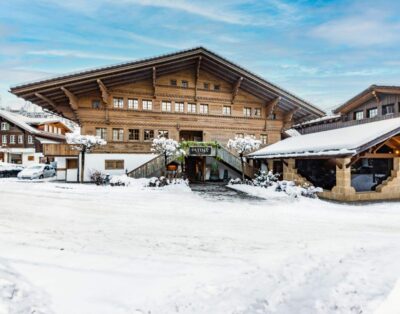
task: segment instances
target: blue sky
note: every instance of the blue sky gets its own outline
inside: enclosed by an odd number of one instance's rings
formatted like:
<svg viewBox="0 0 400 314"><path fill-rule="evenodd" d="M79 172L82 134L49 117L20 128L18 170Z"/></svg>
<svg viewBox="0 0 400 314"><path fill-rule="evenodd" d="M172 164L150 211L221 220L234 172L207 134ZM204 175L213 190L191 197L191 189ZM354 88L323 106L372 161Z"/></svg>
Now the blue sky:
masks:
<svg viewBox="0 0 400 314"><path fill-rule="evenodd" d="M326 110L338 105L372 84L400 85L400 1L341 1L337 0L317 1L289 1L267 0L260 1L218 0L189 1L133 0L56 0L2 0L0 4L0 92L2 106L24 103L7 92L11 85L57 74L163 54L201 45L237 63Z"/></svg>

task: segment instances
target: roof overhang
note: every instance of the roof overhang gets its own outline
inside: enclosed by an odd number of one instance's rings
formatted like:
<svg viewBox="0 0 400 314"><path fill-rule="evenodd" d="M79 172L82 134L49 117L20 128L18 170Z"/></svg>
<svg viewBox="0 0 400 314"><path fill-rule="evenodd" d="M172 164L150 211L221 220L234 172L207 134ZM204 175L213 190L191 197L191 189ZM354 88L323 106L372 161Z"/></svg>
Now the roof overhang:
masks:
<svg viewBox="0 0 400 314"><path fill-rule="evenodd" d="M388 86L376 85L372 85L361 92L334 110L333 112L337 114L340 113L344 114L349 112L353 110L365 102L369 100L375 98L379 102L379 94L395 94L400 95L400 86Z"/></svg>
<svg viewBox="0 0 400 314"><path fill-rule="evenodd" d="M253 73L204 48L200 47L157 57L95 69L70 74L11 87L10 92L26 100L36 104L50 111L62 114L76 121L65 89L77 97L94 91L99 92L101 88L100 83L108 88L146 79L152 79L155 71L157 76L173 73L188 68L200 68L217 76L233 84L241 79L240 88L260 98L265 99L267 103L279 98L278 107L284 111L289 112L297 108L293 118L297 122L323 116L325 113L317 107Z"/></svg>

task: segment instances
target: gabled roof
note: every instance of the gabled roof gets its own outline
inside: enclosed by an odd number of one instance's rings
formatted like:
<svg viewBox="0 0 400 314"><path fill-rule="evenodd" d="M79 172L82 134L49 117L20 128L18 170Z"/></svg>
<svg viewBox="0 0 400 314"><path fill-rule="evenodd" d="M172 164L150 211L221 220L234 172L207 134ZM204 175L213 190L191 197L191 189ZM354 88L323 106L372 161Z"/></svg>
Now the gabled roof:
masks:
<svg viewBox="0 0 400 314"><path fill-rule="evenodd" d="M15 125L33 135L41 136L47 138L51 138L60 140L64 140L65 136L61 134L57 134L48 132L45 132L31 126L32 125L30 124L35 125L35 123L29 123L30 118L20 115L4 110L0 110L0 117ZM64 126L69 130L71 129L67 126ZM57 121L64 124L62 125L66 125L63 122L59 121Z"/></svg>
<svg viewBox="0 0 400 314"><path fill-rule="evenodd" d="M323 111L313 105L278 86L210 51L202 47L191 49L146 59L73 73L11 87L10 91L16 95L52 111L58 111L64 113L70 105L67 97L61 87L65 88L78 97L88 92L99 91L99 79L107 88L145 79L152 79L154 71L158 76L189 68L204 70L211 73L222 79L234 84L241 78L240 88L268 102L281 96L278 106L286 112L298 108L294 115L295 121L320 117L324 115Z"/></svg>
<svg viewBox="0 0 400 314"><path fill-rule="evenodd" d="M384 120L337 129L287 138L248 155L253 158L280 158L303 157L309 157L313 156L317 157L330 156L353 156L373 146L386 140L395 135L400 133L400 118Z"/></svg>
<svg viewBox="0 0 400 314"><path fill-rule="evenodd" d="M400 86L373 85L371 85L366 89L361 92L334 110L334 113L346 113L356 108L365 102L375 97L379 97L379 94L400 94Z"/></svg>

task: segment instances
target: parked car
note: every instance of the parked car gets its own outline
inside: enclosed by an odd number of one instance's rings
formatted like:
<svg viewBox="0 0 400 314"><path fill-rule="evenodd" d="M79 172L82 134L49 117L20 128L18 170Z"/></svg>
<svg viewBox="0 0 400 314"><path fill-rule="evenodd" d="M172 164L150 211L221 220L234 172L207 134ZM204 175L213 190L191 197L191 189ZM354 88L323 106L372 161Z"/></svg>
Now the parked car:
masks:
<svg viewBox="0 0 400 314"><path fill-rule="evenodd" d="M56 171L54 167L50 165L44 164L40 164L36 165L32 165L26 168L20 172L18 174L18 178L21 179L31 179L29 180L36 179L44 179L42 178L52 177L56 175Z"/></svg>
<svg viewBox="0 0 400 314"><path fill-rule="evenodd" d="M25 168L21 165L13 164L8 163L0 162L0 178L15 177L17 177L18 173L24 169Z"/></svg>

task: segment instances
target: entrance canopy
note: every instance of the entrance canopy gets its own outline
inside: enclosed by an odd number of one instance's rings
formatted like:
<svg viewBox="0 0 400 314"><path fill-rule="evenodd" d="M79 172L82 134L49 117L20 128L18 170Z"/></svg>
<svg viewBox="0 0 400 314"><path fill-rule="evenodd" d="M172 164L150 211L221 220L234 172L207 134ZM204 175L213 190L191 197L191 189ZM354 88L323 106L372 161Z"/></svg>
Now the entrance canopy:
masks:
<svg viewBox="0 0 400 314"><path fill-rule="evenodd" d="M384 141L387 145L393 148L392 157L396 157L400 156L399 148L400 146L400 139L394 136L400 134L400 118L395 118L353 126L304 135L292 137L286 139L266 147L249 155L250 158L267 158L271 159L275 158L318 157L337 157L354 156L371 148Z"/></svg>

